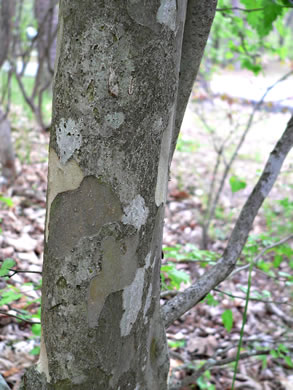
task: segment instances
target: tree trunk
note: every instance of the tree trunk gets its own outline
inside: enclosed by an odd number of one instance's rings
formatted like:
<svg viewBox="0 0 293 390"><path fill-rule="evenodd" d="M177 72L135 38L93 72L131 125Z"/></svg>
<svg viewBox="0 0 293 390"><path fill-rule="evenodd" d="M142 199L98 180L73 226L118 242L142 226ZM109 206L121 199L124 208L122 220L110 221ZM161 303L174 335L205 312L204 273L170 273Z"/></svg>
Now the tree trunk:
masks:
<svg viewBox="0 0 293 390"><path fill-rule="evenodd" d="M37 41L38 57L38 63L43 65L48 74L45 76L51 80L53 74L55 58L56 58L56 36L55 36L58 20L58 11L57 0L35 0L34 9L35 16L37 20L38 24L38 37Z"/></svg>
<svg viewBox="0 0 293 390"><path fill-rule="evenodd" d="M0 106L0 153L1 173L4 179L5 185L8 182L12 182L15 176L15 161L12 141L11 137L11 133L10 124L7 118L7 113ZM12 24L12 18L14 14L15 8L15 0L0 0L0 43L1 41L0 50L0 68L7 59L11 40Z"/></svg>
<svg viewBox="0 0 293 390"><path fill-rule="evenodd" d="M0 0L0 38L1 42L0 49L0 68L4 62L7 58L10 42L11 38L12 22L12 17L14 13L15 0Z"/></svg>
<svg viewBox="0 0 293 390"><path fill-rule="evenodd" d="M186 14L187 0L132 0L124 1L60 0L59 27L53 107L53 118L49 154L49 169L43 279L42 322L42 343L39 364L25 375L22 389L143 390L167 390L168 354L164 327L160 312L160 272L162 229L170 160L177 134L175 127L177 112L179 73L185 20L188 27L197 29L204 24L204 29L191 39L200 39L194 62L198 63L206 41L216 5L214 0L192 0L193 12ZM180 103L184 112L187 98ZM191 61L189 71L194 75L194 67ZM196 3L201 13L196 13Z"/></svg>
<svg viewBox="0 0 293 390"><path fill-rule="evenodd" d="M15 177L16 172L15 169L15 160L11 135L10 124L0 107L0 153L1 173L4 180L4 184L11 183Z"/></svg>

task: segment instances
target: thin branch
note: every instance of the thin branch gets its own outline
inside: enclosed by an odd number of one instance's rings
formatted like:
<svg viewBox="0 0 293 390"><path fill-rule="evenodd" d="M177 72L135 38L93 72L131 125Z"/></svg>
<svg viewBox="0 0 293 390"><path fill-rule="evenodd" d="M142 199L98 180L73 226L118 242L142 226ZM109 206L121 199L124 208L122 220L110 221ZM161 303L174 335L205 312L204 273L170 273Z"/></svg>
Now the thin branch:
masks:
<svg viewBox="0 0 293 390"><path fill-rule="evenodd" d="M14 273L10 275L5 275L3 276L8 277L10 278L14 276L15 274L22 273L31 273L38 274L42 275L42 272L40 271L36 271L22 270L14 269L10 269L8 270Z"/></svg>
<svg viewBox="0 0 293 390"><path fill-rule="evenodd" d="M0 310L0 314L10 317L15 318L22 321L26 322L30 324L41 324L41 322L39 321L32 321L19 316L8 313L6 311L2 310Z"/></svg>
<svg viewBox="0 0 293 390"><path fill-rule="evenodd" d="M278 316L287 326L292 327L293 325L293 318L292 318L286 314L273 303L268 303L267 308L270 312Z"/></svg>
<svg viewBox="0 0 293 390"><path fill-rule="evenodd" d="M255 266L256 265L257 266L258 261L263 255L266 251L271 249L284 243L290 240L291 239L293 239L293 234L292 234L288 236L275 243L268 246L263 249L256 257L253 262ZM230 274L229 278L231 278L237 273L249 268L250 264L246 264L245 266L240 267L236 269Z"/></svg>
<svg viewBox="0 0 293 390"><path fill-rule="evenodd" d="M225 250L221 259L191 286L167 302L162 308L162 317L167 327L178 318L198 303L208 293L231 274L241 253L246 242L256 216L264 200L268 195L274 184L280 172L283 163L293 144L293 116L292 116L285 131L271 153L262 174L245 204L237 220Z"/></svg>
<svg viewBox="0 0 293 390"><path fill-rule="evenodd" d="M249 9L238 7L227 7L223 8L217 8L216 11L221 12L237 10L237 11L241 11L249 13L252 12L264 11L265 8L264 7ZM292 6L288 6L277 4L282 8L293 8L293 3Z"/></svg>
<svg viewBox="0 0 293 390"><path fill-rule="evenodd" d="M179 390L186 386L193 383L202 375L203 375L206 370L209 370L219 366L221 366L232 363L236 361L236 356L225 358L218 360L212 358L208 359L205 364L204 364L192 375L184 378L183 380L173 384L168 390ZM260 350L258 351L245 352L239 355L239 360L243 360L252 357L263 355L269 355L271 350Z"/></svg>
<svg viewBox="0 0 293 390"><path fill-rule="evenodd" d="M260 107L263 103L265 98L268 94L276 85L285 80L293 74L293 71L290 71L283 76L270 86L266 90L261 98L254 107L250 115L248 120L244 131L230 159L228 163L225 167L225 169L220 182L216 195L212 199L212 203L209 207L206 221L203 227L203 231L206 237L212 219L213 219L215 213L216 207L219 201L220 196L223 190L226 179L230 171L232 165L237 156L240 149L244 142L253 122L254 117L256 113Z"/></svg>
<svg viewBox="0 0 293 390"><path fill-rule="evenodd" d="M251 12L263 11L265 8L263 7L259 8L249 9L237 7L226 7L224 8L217 8L216 11L221 12L237 10L239 11L248 12L248 13Z"/></svg>
<svg viewBox="0 0 293 390"><path fill-rule="evenodd" d="M268 300L257 298L249 297L249 301L252 301L261 302L266 304L270 303L275 304L287 305L293 307L293 305L288 302L280 301ZM244 296L240 296L229 293L224 291L220 289L214 288L213 291L223 294L232 298L246 300L246 297Z"/></svg>

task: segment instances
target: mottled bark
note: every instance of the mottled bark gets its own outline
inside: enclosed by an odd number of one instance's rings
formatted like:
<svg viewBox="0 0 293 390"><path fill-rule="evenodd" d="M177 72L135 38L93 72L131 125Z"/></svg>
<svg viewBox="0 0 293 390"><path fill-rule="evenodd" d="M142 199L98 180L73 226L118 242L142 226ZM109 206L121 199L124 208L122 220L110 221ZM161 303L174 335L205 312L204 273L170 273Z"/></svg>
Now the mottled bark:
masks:
<svg viewBox="0 0 293 390"><path fill-rule="evenodd" d="M160 269L162 229L170 159L177 112L179 73L187 0L131 0L123 1L61 0L59 11L59 27L54 90L53 116L49 155L49 171L43 279L42 324L43 328L41 354L39 364L25 375L22 389L143 390L167 390L168 356L164 327L160 312ZM211 21L210 17L202 33L206 41ZM206 7L215 8L214 0L206 1ZM194 19L206 16L193 14Z"/></svg>

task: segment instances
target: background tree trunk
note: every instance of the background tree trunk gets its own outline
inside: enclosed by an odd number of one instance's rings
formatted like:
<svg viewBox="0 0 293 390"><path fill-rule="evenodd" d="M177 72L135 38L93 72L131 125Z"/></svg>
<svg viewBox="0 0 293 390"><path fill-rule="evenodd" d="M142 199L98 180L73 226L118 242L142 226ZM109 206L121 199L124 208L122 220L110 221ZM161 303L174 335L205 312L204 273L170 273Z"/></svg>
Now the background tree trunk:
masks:
<svg viewBox="0 0 293 390"><path fill-rule="evenodd" d="M15 174L15 161L12 141L11 137L11 133L10 124L7 118L7 111L6 114L0 106L0 153L1 173L5 180L6 181L13 181ZM15 0L0 0L0 43L1 41L0 50L0 68L7 59L11 40L12 24L12 17L14 13L15 7Z"/></svg>
<svg viewBox="0 0 293 390"><path fill-rule="evenodd" d="M143 390L163 390L167 388L168 356L164 327L160 312L160 270L162 229L172 142L176 138L175 123L177 109L179 74L187 1L166 0L91 1L61 0L59 11L59 31L53 105L54 109L49 154L49 170L43 278L42 324L43 328L41 354L38 366L25 375L22 389ZM186 17L204 21L205 28L200 36L201 43L206 41L215 9L215 0L191 1L200 7L205 3L202 15L194 12ZM202 56L203 46L198 55Z"/></svg>
<svg viewBox="0 0 293 390"><path fill-rule="evenodd" d="M44 67L47 74L46 78L52 79L53 74L54 70L54 66L56 55L56 47L57 43L56 36L56 30L58 22L58 5L57 7L58 0L35 0L34 9L36 19L38 23L38 37L37 41L38 57L38 63Z"/></svg>

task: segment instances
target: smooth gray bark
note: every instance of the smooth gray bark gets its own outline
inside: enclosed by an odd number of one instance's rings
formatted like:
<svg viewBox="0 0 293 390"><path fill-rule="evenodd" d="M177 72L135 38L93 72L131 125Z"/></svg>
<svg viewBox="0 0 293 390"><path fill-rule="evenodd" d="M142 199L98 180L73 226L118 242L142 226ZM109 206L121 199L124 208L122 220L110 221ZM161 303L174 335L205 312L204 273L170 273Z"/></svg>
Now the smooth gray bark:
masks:
<svg viewBox="0 0 293 390"><path fill-rule="evenodd" d="M180 62L185 56L181 53L187 5L187 0L129 0L125 1L61 0L59 10L59 26L53 106L53 116L49 155L49 170L42 299L42 344L39 364L25 375L22 389L143 390L162 390L167 389L168 355L164 326L160 311L160 272L162 229L172 144L176 137L175 123L177 114L184 115L177 110ZM196 33L201 43L201 50L194 53L200 57L208 34L216 4L215 0L191 0L189 5L204 3L201 14L193 13L186 18L201 19L202 31L197 27ZM191 80L181 106L183 111L192 85ZM192 60L189 71L195 76ZM200 59L194 58L197 67Z"/></svg>

